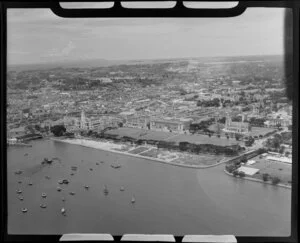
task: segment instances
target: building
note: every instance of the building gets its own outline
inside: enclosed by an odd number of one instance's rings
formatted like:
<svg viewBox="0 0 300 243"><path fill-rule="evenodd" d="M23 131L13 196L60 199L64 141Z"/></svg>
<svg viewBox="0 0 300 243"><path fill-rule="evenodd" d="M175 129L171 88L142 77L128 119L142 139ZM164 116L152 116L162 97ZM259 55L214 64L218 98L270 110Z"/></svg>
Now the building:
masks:
<svg viewBox="0 0 300 243"><path fill-rule="evenodd" d="M130 116L132 117L127 117L124 126L133 128L148 129L150 128L149 121L149 117L147 116Z"/></svg>
<svg viewBox="0 0 300 243"><path fill-rule="evenodd" d="M190 125L192 121L192 119L175 119L169 118L171 119L164 118L166 119L156 119L150 120L150 128L151 130L160 131L171 132L180 133L184 133L189 132Z"/></svg>
<svg viewBox="0 0 300 243"><path fill-rule="evenodd" d="M244 135L248 134L251 130L250 124L248 122L244 122L244 115L242 118L242 122L232 122L231 117L228 115L227 114L225 125L225 129L224 127L223 131L232 135L238 134L242 134Z"/></svg>

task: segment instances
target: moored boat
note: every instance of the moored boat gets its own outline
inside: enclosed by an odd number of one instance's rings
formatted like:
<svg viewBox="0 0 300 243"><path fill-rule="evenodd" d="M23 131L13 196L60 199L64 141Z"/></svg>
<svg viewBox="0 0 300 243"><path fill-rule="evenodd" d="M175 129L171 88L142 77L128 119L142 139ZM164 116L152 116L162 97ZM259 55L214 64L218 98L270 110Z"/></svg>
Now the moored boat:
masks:
<svg viewBox="0 0 300 243"><path fill-rule="evenodd" d="M44 204L40 204L41 209L42 208L46 208L47 206Z"/></svg>
<svg viewBox="0 0 300 243"><path fill-rule="evenodd" d="M28 211L27 208L22 208L22 212L25 213Z"/></svg>
<svg viewBox="0 0 300 243"><path fill-rule="evenodd" d="M133 196L131 200L131 203L135 203L135 197Z"/></svg>
<svg viewBox="0 0 300 243"><path fill-rule="evenodd" d="M120 191L124 191L125 190L123 186L121 186Z"/></svg>

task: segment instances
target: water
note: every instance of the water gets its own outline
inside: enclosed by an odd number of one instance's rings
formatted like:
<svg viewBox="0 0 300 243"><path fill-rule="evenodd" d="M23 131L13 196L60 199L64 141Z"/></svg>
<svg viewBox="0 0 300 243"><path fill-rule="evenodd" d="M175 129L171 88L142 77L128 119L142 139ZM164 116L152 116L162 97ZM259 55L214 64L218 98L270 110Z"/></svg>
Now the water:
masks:
<svg viewBox="0 0 300 243"><path fill-rule="evenodd" d="M111 153L80 146L46 140L32 142L33 147L8 147L8 228L9 234L52 234L75 233L110 233L116 235L121 235L125 233L147 233L183 235L188 234L232 234L240 236L288 236L290 232L291 190L233 178L223 173L224 165L208 169L199 170L177 167ZM57 161L50 166L41 166L40 164L44 157L52 158L57 157L61 159L61 163ZM19 188L23 190L24 201L20 201L16 192ZM67 179L71 182L67 185L58 185L59 179ZM114 169L109 166L117 162L123 166L119 169ZM24 170L23 175L15 175L14 170ZM104 195L103 190L106 184L110 194ZM59 212L63 206L66 210L66 217ZM21 207L27 207L28 213L21 213ZM47 209L39 208L41 203L47 204ZM73 165L78 166L77 172L70 169ZM61 193L56 190L57 186L63 187ZM136 203L130 203L134 194ZM46 198L40 197L43 192L47 194ZM124 186L125 190L120 192L120 186ZM73 190L76 195L68 195ZM29 181L33 182L32 186L27 185ZM84 189L85 184L89 186L88 190ZM44 177L50 175L50 180ZM17 184L20 179L23 183ZM64 196L66 201L61 201ZM28 156L23 155L28 152ZM101 164L101 160L106 162Z"/></svg>

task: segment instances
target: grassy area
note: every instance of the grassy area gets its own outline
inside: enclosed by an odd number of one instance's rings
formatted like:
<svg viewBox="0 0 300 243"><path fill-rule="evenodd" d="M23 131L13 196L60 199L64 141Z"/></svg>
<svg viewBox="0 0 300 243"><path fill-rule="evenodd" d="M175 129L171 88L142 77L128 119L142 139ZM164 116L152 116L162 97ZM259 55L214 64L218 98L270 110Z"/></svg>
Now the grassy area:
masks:
<svg viewBox="0 0 300 243"><path fill-rule="evenodd" d="M271 128L257 127L252 127L251 129L251 133L250 131L249 136L253 136L252 137L261 135L264 136L266 134L271 132L275 130L276 129Z"/></svg>
<svg viewBox="0 0 300 243"><path fill-rule="evenodd" d="M259 174L252 175L254 176L253 177L258 179L262 179L262 174L267 173L272 177L278 177L280 180L282 184L289 184L288 182L292 180L292 166L293 165L280 162L273 161L269 161L264 158L259 159L259 156L258 156L251 159L257 161L255 164L251 165L247 165L247 167L250 167L260 169Z"/></svg>
<svg viewBox="0 0 300 243"><path fill-rule="evenodd" d="M177 162L181 161L183 164L192 165L199 165L203 166L212 165L218 163L221 159L225 158L223 156L205 155L196 155L185 153L178 153L176 154L180 157L172 162Z"/></svg>
<svg viewBox="0 0 300 243"><path fill-rule="evenodd" d="M144 130L136 128L131 128L123 127L116 129L107 131L106 133L109 134L119 135L122 136L126 136L138 139L144 139L163 140L173 135L172 133L161 132L148 130Z"/></svg>
<svg viewBox="0 0 300 243"><path fill-rule="evenodd" d="M228 146L236 144L240 144L243 145L243 142L225 138L223 137L217 138L219 137L213 136L209 137L208 135L197 134L189 135L179 134L179 135L172 137L167 141L171 141L178 142L184 141L197 144L211 144L221 146Z"/></svg>

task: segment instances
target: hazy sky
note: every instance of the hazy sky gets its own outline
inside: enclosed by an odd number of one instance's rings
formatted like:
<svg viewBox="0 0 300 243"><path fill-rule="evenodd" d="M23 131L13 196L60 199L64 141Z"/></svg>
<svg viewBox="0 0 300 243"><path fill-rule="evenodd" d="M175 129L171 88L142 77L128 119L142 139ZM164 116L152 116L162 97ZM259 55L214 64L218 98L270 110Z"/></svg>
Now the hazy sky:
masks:
<svg viewBox="0 0 300 243"><path fill-rule="evenodd" d="M274 54L283 54L284 10L277 8L254 8L246 10L241 16L230 18L205 18L201 19L193 18L157 18L97 19L90 18L76 19L60 18L47 9L8 9L7 31L8 39L8 64L20 64L52 62L70 60L99 59L141 59L183 57L222 56Z"/></svg>

